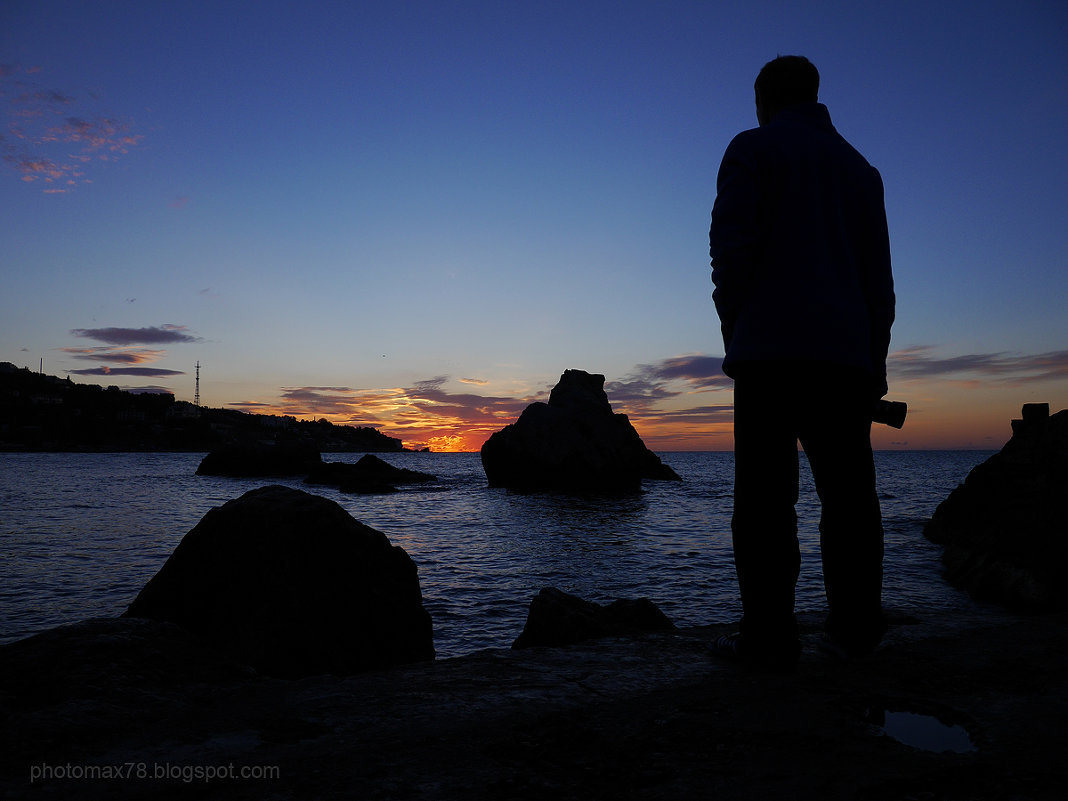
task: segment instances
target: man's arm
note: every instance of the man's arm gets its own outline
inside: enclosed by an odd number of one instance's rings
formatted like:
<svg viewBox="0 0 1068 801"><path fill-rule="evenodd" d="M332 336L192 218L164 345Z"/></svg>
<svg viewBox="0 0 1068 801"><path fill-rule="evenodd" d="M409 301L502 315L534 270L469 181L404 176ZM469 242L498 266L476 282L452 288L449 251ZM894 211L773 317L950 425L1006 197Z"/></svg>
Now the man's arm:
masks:
<svg viewBox="0 0 1068 801"><path fill-rule="evenodd" d="M891 328L895 318L895 298L888 229L885 209L883 185L880 174L873 168L875 187L873 198L869 239L869 254L866 291L870 325L870 353L874 382L873 393L878 400L888 391L886 377L886 362L891 335Z"/></svg>
<svg viewBox="0 0 1068 801"><path fill-rule="evenodd" d="M717 178L717 197L712 211L709 237L712 272L711 279L715 287L713 298L720 318L725 348L729 348L739 310L744 302L747 286L751 280L751 270L756 259L759 191L752 161L740 139L741 135L732 141L724 155Z"/></svg>

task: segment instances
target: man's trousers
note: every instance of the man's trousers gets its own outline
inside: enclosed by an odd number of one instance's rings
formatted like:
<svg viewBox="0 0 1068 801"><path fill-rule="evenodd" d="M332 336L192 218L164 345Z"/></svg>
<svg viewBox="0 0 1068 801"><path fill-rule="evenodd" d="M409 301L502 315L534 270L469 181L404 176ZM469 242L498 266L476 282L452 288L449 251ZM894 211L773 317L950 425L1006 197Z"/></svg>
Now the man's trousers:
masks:
<svg viewBox="0 0 1068 801"><path fill-rule="evenodd" d="M796 658L799 648L793 597L801 563L795 506L798 499L799 469L797 442L802 444L810 465L821 504L820 544L828 609L826 632L847 651L863 654L876 646L886 630L881 608L883 534L870 436L873 399L869 374L814 362L779 362L742 365L736 370L734 395L735 491L732 530L734 554L743 607L742 648L754 659Z"/></svg>

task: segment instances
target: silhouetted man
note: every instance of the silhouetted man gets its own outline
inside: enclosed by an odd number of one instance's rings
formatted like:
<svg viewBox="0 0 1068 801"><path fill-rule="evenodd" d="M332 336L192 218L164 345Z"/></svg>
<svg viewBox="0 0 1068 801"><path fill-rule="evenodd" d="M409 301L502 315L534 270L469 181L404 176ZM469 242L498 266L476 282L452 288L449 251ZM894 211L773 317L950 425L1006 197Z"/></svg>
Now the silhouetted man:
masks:
<svg viewBox="0 0 1068 801"><path fill-rule="evenodd" d="M757 666L788 667L797 662L800 650L793 595L801 564L795 507L798 497L798 440L807 454L821 503L820 542L829 612L825 631L838 648L856 656L873 650L886 630L881 608L883 535L870 438L873 403L886 393L886 359L895 304L881 175L833 128L827 108L817 102L819 71L804 57L784 55L764 65L755 82L758 127L738 134L727 148L720 168L710 231L713 293L725 344L724 372L734 379L735 491L731 534L744 614L738 634L717 640L713 650Z"/></svg>

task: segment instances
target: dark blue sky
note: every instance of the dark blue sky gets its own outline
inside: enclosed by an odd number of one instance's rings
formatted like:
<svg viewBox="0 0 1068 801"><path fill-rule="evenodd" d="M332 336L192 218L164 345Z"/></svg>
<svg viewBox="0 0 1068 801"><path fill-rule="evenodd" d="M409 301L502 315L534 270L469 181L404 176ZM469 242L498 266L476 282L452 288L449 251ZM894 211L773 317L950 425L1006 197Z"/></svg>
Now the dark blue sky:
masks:
<svg viewBox="0 0 1068 801"><path fill-rule="evenodd" d="M202 361L202 400L375 425L410 442L475 446L521 402L540 395L568 367L605 373L642 433L661 447L729 447L729 387L706 369L722 351L708 280L707 227L720 155L734 133L755 124L751 83L762 64L779 53L805 53L822 71L821 95L839 129L884 175L899 298L894 389L916 408L912 444L989 444L1026 399L1066 404L1068 260L1064 188L1068 183L1068 9L1063 2L481 2L40 3L14 1L0 8L0 103L3 109L0 238L0 359L87 381L165 387L191 400L193 362ZM126 331L116 343L93 337L105 328Z"/></svg>

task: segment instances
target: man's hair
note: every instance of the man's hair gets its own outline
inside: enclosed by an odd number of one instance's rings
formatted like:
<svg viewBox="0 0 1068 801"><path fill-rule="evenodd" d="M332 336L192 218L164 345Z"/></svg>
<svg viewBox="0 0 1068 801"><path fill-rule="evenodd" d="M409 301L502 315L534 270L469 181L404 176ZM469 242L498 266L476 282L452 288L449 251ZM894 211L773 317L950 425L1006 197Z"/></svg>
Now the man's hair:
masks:
<svg viewBox="0 0 1068 801"><path fill-rule="evenodd" d="M766 109L776 111L802 103L816 102L818 98L819 78L818 70L806 57L789 55L780 56L764 65L755 80L755 90Z"/></svg>

